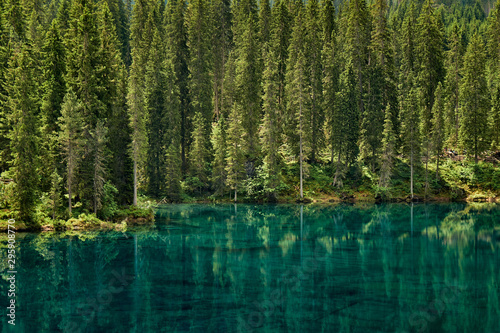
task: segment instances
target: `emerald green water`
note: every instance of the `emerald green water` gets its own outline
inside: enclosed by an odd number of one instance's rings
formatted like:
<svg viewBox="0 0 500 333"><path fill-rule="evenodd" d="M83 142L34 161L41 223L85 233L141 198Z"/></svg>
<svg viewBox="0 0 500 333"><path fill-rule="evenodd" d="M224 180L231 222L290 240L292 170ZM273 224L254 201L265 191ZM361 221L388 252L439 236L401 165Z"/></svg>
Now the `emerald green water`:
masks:
<svg viewBox="0 0 500 333"><path fill-rule="evenodd" d="M500 208L492 205L467 206L460 204L363 206L233 205L200 205L163 206L158 210L156 227L122 232L91 232L76 234L18 234L16 327L9 325L3 312L2 331L29 332L499 332L500 232ZM7 305L7 276L4 272L1 287L1 304ZM1 257L2 272L7 271L5 248Z"/></svg>

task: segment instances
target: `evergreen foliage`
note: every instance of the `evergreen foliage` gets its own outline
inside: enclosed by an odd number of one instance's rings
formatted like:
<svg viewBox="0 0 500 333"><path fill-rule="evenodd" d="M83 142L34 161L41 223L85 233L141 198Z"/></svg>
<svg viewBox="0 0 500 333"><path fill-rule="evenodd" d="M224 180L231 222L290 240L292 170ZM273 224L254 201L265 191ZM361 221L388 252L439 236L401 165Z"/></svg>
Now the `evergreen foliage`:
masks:
<svg viewBox="0 0 500 333"><path fill-rule="evenodd" d="M494 7L474 1L430 0L388 2L384 0L318 1L219 0L167 1L84 0L38 1L1 0L0 7L0 167L3 182L14 182L16 194L11 207L24 220L33 224L36 205L43 203L53 219L76 212L112 218L117 205L136 204L141 194L173 202L188 199L190 195L219 199L229 193L234 201L240 196L273 202L284 197L305 199L317 189L310 184L322 180L321 192L347 191L369 177L372 188L389 193L392 187L408 182L410 195L430 194L445 181L449 167L446 156L465 155L478 163L481 159L494 161L500 145L500 0ZM63 205L63 193L69 201ZM403 170L408 163L409 174Z"/></svg>

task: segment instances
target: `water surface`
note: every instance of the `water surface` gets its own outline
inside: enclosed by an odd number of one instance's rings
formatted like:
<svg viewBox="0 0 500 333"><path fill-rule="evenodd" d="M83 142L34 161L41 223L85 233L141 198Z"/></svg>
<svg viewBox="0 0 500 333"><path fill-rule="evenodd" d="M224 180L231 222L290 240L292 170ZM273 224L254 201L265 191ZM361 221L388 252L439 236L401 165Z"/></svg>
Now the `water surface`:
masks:
<svg viewBox="0 0 500 333"><path fill-rule="evenodd" d="M18 234L17 312L15 331L3 320L2 331L35 332L499 332L500 209L493 205L466 206L462 204L361 206L235 205L163 205L157 214L157 224L154 228L112 232ZM7 284L5 273L0 292L3 305L7 303ZM0 265L6 271L6 254L4 249Z"/></svg>

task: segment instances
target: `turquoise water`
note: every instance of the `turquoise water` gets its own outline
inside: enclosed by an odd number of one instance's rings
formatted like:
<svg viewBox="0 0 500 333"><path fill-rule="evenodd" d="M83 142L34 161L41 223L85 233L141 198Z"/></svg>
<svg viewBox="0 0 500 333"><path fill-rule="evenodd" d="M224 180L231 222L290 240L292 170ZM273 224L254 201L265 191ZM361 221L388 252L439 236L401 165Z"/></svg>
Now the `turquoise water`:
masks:
<svg viewBox="0 0 500 333"><path fill-rule="evenodd" d="M462 204L361 206L235 205L199 205L162 206L157 213L157 224L154 228L112 232L18 234L16 326L11 328L3 313L2 331L31 332L499 332L500 232L500 208L492 205L467 206ZM1 303L7 305L7 281L3 273ZM6 250L1 258L2 272L6 271Z"/></svg>

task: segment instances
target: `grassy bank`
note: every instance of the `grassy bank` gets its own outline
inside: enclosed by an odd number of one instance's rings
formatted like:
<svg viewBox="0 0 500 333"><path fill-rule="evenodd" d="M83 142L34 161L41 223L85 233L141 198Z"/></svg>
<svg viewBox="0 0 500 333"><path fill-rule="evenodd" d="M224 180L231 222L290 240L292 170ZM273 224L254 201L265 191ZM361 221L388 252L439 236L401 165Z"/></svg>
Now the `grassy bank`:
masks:
<svg viewBox="0 0 500 333"><path fill-rule="evenodd" d="M17 231L68 231L111 230L126 230L127 227L139 225L145 225L154 223L154 208L156 205L155 201L142 196L137 206L132 206L116 207L106 218L87 212L79 210L77 204L70 219L63 218L64 215L58 212L55 218L43 203L38 206L33 222L29 224L22 221L17 218L17 212L5 207L0 210L0 231L6 231L8 220L12 218L16 220L15 224Z"/></svg>

